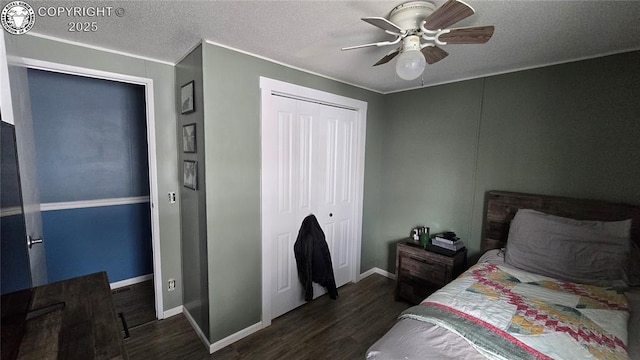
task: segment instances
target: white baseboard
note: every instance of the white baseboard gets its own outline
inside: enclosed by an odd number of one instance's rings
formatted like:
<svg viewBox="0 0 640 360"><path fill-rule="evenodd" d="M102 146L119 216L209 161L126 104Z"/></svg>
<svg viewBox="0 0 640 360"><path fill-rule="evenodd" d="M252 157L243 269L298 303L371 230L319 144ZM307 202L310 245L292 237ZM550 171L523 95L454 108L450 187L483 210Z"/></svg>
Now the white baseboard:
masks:
<svg viewBox="0 0 640 360"><path fill-rule="evenodd" d="M163 319L164 319L183 313L184 309L182 305L179 306L168 310L167 310L163 312Z"/></svg>
<svg viewBox="0 0 640 360"><path fill-rule="evenodd" d="M212 354L217 351L256 332L263 329L262 322L257 323L228 336L212 344L210 344L208 339L193 318L187 309L188 308L183 308L183 313L204 344L209 350L209 353Z"/></svg>
<svg viewBox="0 0 640 360"><path fill-rule="evenodd" d="M375 273L386 277L393 280L396 280L396 275L379 268L375 267L361 274L360 275L360 280L361 280Z"/></svg>
<svg viewBox="0 0 640 360"><path fill-rule="evenodd" d="M148 280L153 279L153 274L146 274L148 275L144 275L111 283L110 282L110 286L111 290L116 289L123 287L132 285L143 282Z"/></svg>
<svg viewBox="0 0 640 360"><path fill-rule="evenodd" d="M376 268L372 268L361 274L360 273L359 280L361 280L369 276L374 274Z"/></svg>
<svg viewBox="0 0 640 360"><path fill-rule="evenodd" d="M183 313L188 321L199 337L204 344L206 348L210 349L212 345L210 344L208 339L200 328L199 326L193 318L186 307L183 307Z"/></svg>
<svg viewBox="0 0 640 360"><path fill-rule="evenodd" d="M209 350L210 354L211 354L227 346L248 336L258 331L263 329L262 322L259 322L255 324L241 330L233 334L214 343L209 346Z"/></svg>

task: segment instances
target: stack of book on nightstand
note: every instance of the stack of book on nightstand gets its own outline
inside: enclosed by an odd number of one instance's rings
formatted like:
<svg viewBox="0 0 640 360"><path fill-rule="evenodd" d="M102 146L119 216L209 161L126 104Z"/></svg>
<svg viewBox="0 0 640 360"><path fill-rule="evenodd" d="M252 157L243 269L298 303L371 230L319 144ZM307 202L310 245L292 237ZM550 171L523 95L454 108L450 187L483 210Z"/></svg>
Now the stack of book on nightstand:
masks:
<svg viewBox="0 0 640 360"><path fill-rule="evenodd" d="M448 232L441 234L437 235L431 239L431 243L427 249L432 251L446 255L452 255L464 249L465 245L463 241L452 232Z"/></svg>

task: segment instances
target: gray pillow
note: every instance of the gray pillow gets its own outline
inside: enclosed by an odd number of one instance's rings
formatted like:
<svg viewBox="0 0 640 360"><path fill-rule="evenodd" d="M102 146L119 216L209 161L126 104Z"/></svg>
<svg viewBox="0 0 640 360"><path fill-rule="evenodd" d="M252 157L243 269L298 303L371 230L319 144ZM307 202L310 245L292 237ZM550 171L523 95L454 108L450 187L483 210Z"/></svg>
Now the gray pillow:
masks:
<svg viewBox="0 0 640 360"><path fill-rule="evenodd" d="M619 286L624 284L626 266L630 249L630 236L631 220L611 222L583 221L555 216L528 209L521 209L516 214L510 225L505 260L507 264L535 273L573 282L606 286Z"/></svg>

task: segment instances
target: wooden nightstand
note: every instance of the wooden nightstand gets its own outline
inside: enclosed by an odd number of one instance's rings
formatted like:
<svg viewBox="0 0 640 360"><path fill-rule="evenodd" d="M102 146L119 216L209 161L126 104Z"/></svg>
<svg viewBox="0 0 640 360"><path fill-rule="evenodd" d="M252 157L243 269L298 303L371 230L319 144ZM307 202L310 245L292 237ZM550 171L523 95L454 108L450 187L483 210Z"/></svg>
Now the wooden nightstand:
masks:
<svg viewBox="0 0 640 360"><path fill-rule="evenodd" d="M425 250L421 247L402 242L397 245L396 268L396 288L395 295L397 300L403 299L411 302L415 304L419 303L431 293L445 285L451 281L466 269L466 264L467 250L465 249L452 256L446 256Z"/></svg>

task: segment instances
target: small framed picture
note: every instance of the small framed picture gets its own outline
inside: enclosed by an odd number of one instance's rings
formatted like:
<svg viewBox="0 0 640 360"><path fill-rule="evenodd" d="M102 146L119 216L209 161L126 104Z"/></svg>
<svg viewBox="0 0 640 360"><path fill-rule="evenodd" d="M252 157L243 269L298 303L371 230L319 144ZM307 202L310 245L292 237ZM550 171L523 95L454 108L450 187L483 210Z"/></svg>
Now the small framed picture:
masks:
<svg viewBox="0 0 640 360"><path fill-rule="evenodd" d="M194 80L181 87L181 114L186 114L191 113L195 111L194 96Z"/></svg>
<svg viewBox="0 0 640 360"><path fill-rule="evenodd" d="M183 125L183 132L182 136L183 142L183 152L188 153L194 153L197 151L196 142L196 124Z"/></svg>
<svg viewBox="0 0 640 360"><path fill-rule="evenodd" d="M183 177L184 187L194 190L197 190L197 179L198 175L197 166L197 162L189 160L184 160L183 167Z"/></svg>

